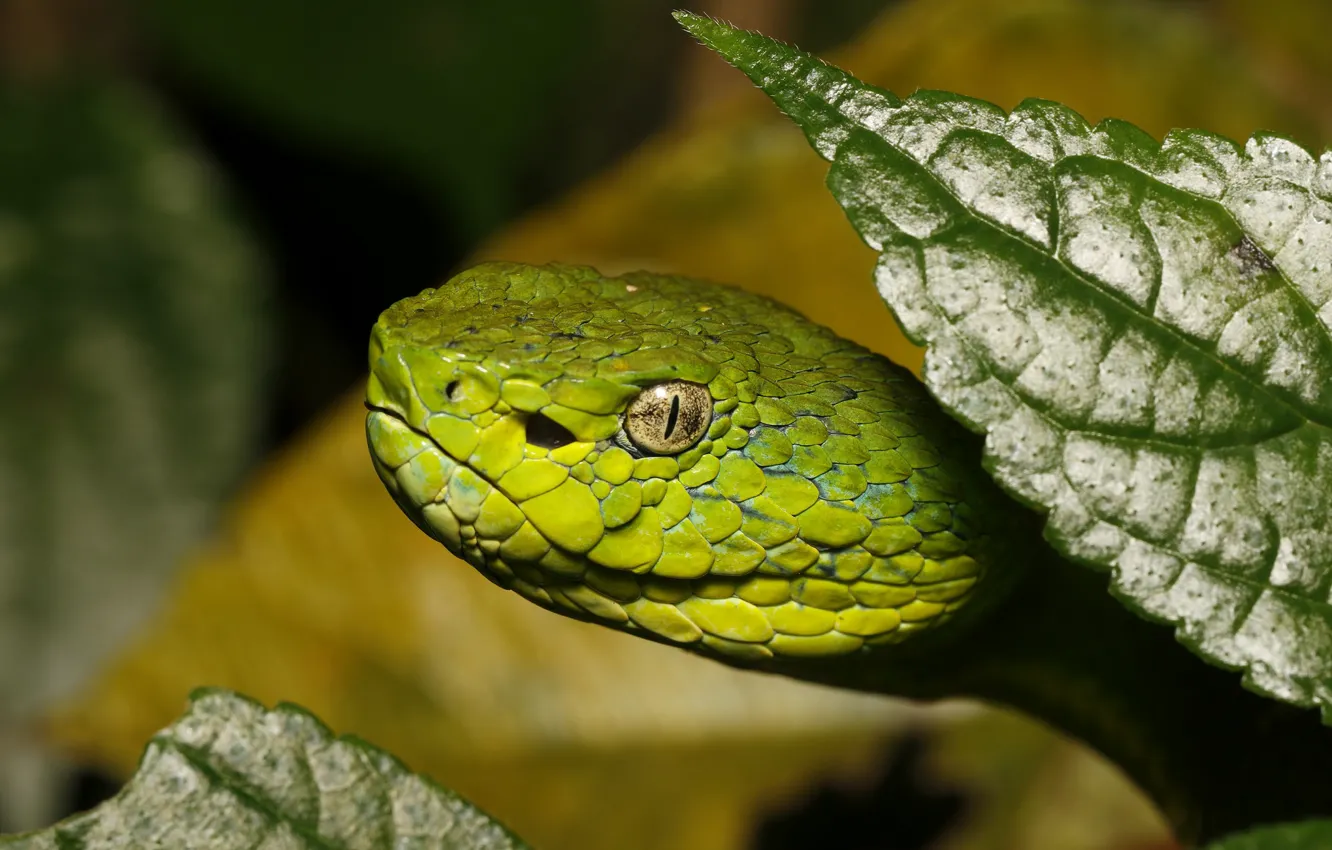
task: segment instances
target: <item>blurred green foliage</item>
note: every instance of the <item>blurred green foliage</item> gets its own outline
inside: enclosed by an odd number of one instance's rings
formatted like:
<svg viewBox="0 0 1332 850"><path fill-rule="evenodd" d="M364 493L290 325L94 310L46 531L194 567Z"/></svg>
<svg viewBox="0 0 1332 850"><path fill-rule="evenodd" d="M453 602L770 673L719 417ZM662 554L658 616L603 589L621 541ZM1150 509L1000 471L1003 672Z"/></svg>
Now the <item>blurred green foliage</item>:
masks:
<svg viewBox="0 0 1332 850"><path fill-rule="evenodd" d="M78 656L101 657L155 601L157 586L208 526L209 506L231 491L253 454L267 355L267 279L259 257L222 203L216 175L181 141L176 129L154 104L130 86L89 84L30 91L0 90L0 307L5 332L0 340L0 384L14 406L0 425L0 487L4 490L0 545L12 583L0 623L0 718L11 717L77 684L88 671Z"/></svg>
<svg viewBox="0 0 1332 850"><path fill-rule="evenodd" d="M561 92L605 51L585 41L619 4L581 0L558 3L442 3L431 0L399 0L369 4L355 0L332 0L314 5L305 0L199 0L191 3L151 0L144 15L149 34L176 71L253 120L316 146L340 147L401 169L441 198L468 239L487 231L513 212L520 170L514 166L541 156ZM641 4L645 11L665 9L663 2Z"/></svg>
<svg viewBox="0 0 1332 850"><path fill-rule="evenodd" d="M31 89L0 86L0 380L5 414L0 420L0 772L22 760L4 744L55 698L68 698L158 604L167 579L185 553L210 527L215 507L236 485L254 456L269 352L266 276L261 259L226 207L219 181L152 99L128 83L62 80Z"/></svg>

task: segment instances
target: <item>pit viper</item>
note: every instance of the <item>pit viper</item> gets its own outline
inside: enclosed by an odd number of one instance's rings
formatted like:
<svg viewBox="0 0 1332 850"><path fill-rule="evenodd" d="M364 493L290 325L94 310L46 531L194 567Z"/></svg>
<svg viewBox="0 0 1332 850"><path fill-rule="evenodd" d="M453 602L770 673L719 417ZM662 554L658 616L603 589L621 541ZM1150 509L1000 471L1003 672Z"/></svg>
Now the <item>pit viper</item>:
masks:
<svg viewBox="0 0 1332 850"><path fill-rule="evenodd" d="M393 498L418 527L495 582L550 610L691 650L724 662L831 684L921 698L974 695L1030 710L1111 754L1158 802L1183 838L1204 837L1259 820L1327 810L1332 792L1321 766L1332 760L1332 745L1314 717L1271 719L1289 709L1240 691L1234 678L1191 659L1163 630L1136 619L1106 594L1103 577L1062 562L1042 543L1034 514L1008 500L981 467L980 440L944 414L911 373L770 299L721 285L643 272L608 278L589 267L489 263L388 307L371 332L366 428L374 466ZM1235 724L1268 730L1250 746L1239 741Z"/></svg>

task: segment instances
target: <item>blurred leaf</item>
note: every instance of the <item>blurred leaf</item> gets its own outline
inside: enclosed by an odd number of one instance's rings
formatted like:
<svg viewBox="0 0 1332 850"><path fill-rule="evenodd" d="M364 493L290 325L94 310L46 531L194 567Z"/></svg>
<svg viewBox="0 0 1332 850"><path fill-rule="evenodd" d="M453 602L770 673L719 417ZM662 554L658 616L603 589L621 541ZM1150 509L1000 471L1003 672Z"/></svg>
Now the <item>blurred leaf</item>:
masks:
<svg viewBox="0 0 1332 850"><path fill-rule="evenodd" d="M474 238L500 222L514 207L521 169L551 145L546 127L560 116L558 94L573 84L606 46L601 24L626 15L604 0L583 0L482 3L435 0L330 0L314 5L304 0L155 0L147 4L144 21L171 65L233 107L250 112L262 122L319 143L357 150L406 170L446 198L462 229ZM664 20L669 3L652 3ZM594 96L606 96L604 80Z"/></svg>
<svg viewBox="0 0 1332 850"><path fill-rule="evenodd" d="M1290 824L1262 827L1209 844L1206 850L1322 850L1332 845L1332 820L1317 820Z"/></svg>
<svg viewBox="0 0 1332 850"><path fill-rule="evenodd" d="M756 809L794 800L816 775L854 784L868 774L887 735L922 716L886 700L829 694L722 668L671 650L551 615L493 587L466 565L448 558L386 499L365 455L359 387L242 496L233 529L192 563L167 616L78 703L60 714L53 732L84 755L126 770L135 755L128 747L170 718L182 695L197 682L223 683L268 700L295 699L335 724L374 739L500 816L540 847L742 848ZM919 352L900 336L885 339L882 304L870 283L874 261L822 184L826 166L760 93L687 117L617 167L546 210L514 224L488 244L477 259L585 262L609 274L640 267L720 279L767 293L901 362L919 365ZM904 92L920 85L958 89L1011 106L1031 94L1058 98L1093 116L1123 115L1159 133L1179 122L1242 135L1259 125L1304 134L1312 125L1253 64L1242 61L1197 17L1153 4L1057 0L917 0L896 5L859 42L833 57L866 79ZM1028 728L991 773L992 749L960 747L955 772L989 801L974 825L990 830L967 850L1019 848L1037 829L1041 795L1057 787L1070 822L1082 811L1105 811L1102 848L1119 848L1162 827L1123 777L1091 754L1026 721ZM1064 781L1087 774L1106 782Z"/></svg>
<svg viewBox="0 0 1332 850"><path fill-rule="evenodd" d="M1264 69L1272 85L1280 90L1288 102L1298 104L1317 120L1321 138L1325 139L1332 135L1332 102L1326 95L1332 80L1332 51L1328 50L1327 33L1332 30L1332 5L1314 0L1267 0L1261 4L1248 0L1222 0L1215 4L1214 12L1220 24L1231 33L1238 46L1252 57L1251 61Z"/></svg>
<svg viewBox="0 0 1332 850"><path fill-rule="evenodd" d="M216 503L234 483L249 456L257 423L259 381L264 349L263 283L248 241L220 206L216 181L156 109L135 92L117 87L68 85L57 89L0 90L0 407L6 412L0 423L0 726L13 722L74 688L154 606L167 573L205 528Z"/></svg>
<svg viewBox="0 0 1332 850"><path fill-rule="evenodd" d="M827 183L866 242L881 252L877 287L913 338L928 345L923 380L951 415L987 436L985 465L1010 492L1049 515L1045 534L1064 554L1113 573L1112 591L1131 608L1177 626L1180 640L1212 663L1245 670L1245 684L1269 696L1332 713L1332 613L1324 590L1332 580L1332 537L1324 529L1332 471L1332 313L1323 312L1332 278L1332 156L1323 163L1286 138L1259 134L1244 148L1211 133L1175 130L1160 144L1125 122L1109 120L1092 129L1073 111L1048 101L1026 101L1007 115L991 104L944 92L919 92L904 101L766 36L681 13L681 24L757 82L832 164Z"/></svg>
<svg viewBox="0 0 1332 850"><path fill-rule="evenodd" d="M962 828L953 831L930 850L1167 850L1175 846L1163 817L1112 762L1053 733L1044 724L1011 711L995 709L939 732L930 758L929 775L949 787L983 789Z"/></svg>
<svg viewBox="0 0 1332 850"><path fill-rule="evenodd" d="M152 738L130 783L114 798L93 810L36 833L0 839L0 846L22 850L90 850L143 847L219 850L260 847L305 848L380 848L424 845L445 850L523 850L526 846L504 828L451 791L411 772L393 757L356 738L336 737L312 715L287 703L272 710L223 689L195 691L187 714Z"/></svg>

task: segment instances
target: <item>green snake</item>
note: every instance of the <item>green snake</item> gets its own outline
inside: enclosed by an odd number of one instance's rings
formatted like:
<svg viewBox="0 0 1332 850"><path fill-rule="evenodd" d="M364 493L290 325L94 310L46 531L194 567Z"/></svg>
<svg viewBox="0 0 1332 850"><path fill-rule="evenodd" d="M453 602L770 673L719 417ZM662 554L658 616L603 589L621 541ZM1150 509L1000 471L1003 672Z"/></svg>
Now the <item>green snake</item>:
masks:
<svg viewBox="0 0 1332 850"><path fill-rule="evenodd" d="M1245 783L1294 784L1294 762L1326 763L1332 752L1315 720L1286 723L1249 756L1234 744L1233 723L1266 723L1284 708L1238 691L1231 677L1194 663L1164 632L1129 616L1105 592L1102 578L1058 561L1040 541L1034 517L998 491L980 465L980 440L945 416L910 372L769 299L712 283L641 273L606 278L590 268L492 263L475 268L384 311L371 333L367 431L375 469L395 500L420 528L495 582L550 610L682 647L728 663L844 686L922 698L974 695L1030 709L1114 756L1152 794L1184 837L1208 836L1268 812L1238 811ZM1300 813L1328 807L1328 782L1293 786L1275 805ZM1289 748L1282 774L1268 776L1262 759Z"/></svg>

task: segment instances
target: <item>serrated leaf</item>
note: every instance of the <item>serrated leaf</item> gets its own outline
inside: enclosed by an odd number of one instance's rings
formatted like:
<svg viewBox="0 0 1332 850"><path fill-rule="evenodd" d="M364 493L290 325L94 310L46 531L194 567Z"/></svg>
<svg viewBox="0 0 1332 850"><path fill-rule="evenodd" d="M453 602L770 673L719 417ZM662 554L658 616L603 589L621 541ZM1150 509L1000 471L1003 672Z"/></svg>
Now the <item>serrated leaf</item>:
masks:
<svg viewBox="0 0 1332 850"><path fill-rule="evenodd" d="M310 713L285 703L270 711L250 699L218 688L195 691L187 714L151 739L134 777L116 797L94 809L43 831L0 839L0 846L20 850L111 850L115 848L164 847L207 850L263 848L348 848L431 847L443 850L522 850L526 845L459 796L412 772L393 757L361 740L335 736Z"/></svg>
<svg viewBox="0 0 1332 850"><path fill-rule="evenodd" d="M1332 820L1312 820L1303 822L1262 827L1239 834L1233 835L1207 845L1206 850L1322 850L1332 845Z"/></svg>
<svg viewBox="0 0 1332 850"><path fill-rule="evenodd" d="M251 244L223 206L217 181L156 107L136 90L109 84L51 84L44 88L0 90L0 663L0 727L69 692L153 607L172 566L208 525L216 504L244 470L257 428L264 339L264 280Z"/></svg>
<svg viewBox="0 0 1332 850"><path fill-rule="evenodd" d="M867 243L881 251L877 285L910 336L928 347L924 380L948 410L986 437L986 466L1011 492L1049 514L1047 535L1066 555L1113 570L1113 590L1135 609L1178 626L1180 639L1210 661L1243 670L1250 688L1301 705L1332 704L1332 529L1325 521L1332 503L1332 155L1318 160L1289 139L1259 133L1244 147L1202 131L1172 132L1163 144L1128 123L1108 119L1095 127L1054 102L1028 100L1008 115L992 104L942 92L920 92L904 100L773 40L696 16L680 15L684 26L750 76L804 131L814 148L832 164L827 183Z"/></svg>

